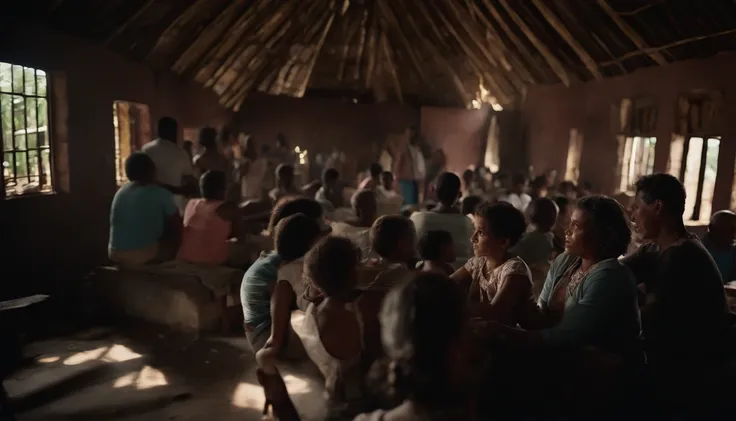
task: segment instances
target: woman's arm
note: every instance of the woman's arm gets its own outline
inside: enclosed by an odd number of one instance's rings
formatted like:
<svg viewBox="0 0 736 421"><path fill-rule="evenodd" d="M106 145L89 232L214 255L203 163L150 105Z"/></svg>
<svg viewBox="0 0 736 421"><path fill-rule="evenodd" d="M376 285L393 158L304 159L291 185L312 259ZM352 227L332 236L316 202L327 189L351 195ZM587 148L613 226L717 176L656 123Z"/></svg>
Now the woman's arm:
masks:
<svg viewBox="0 0 736 421"><path fill-rule="evenodd" d="M472 281L472 275L470 271L465 267L461 267L454 272L450 277L454 281L463 288L466 294L469 292Z"/></svg>
<svg viewBox="0 0 736 421"><path fill-rule="evenodd" d="M519 315L518 312L521 308L523 302L529 300L532 294L531 287L531 283L527 275L511 274L502 281L499 289L490 304L486 303L475 303L471 304L471 314L474 314L488 321L492 321L511 326L515 326Z"/></svg>

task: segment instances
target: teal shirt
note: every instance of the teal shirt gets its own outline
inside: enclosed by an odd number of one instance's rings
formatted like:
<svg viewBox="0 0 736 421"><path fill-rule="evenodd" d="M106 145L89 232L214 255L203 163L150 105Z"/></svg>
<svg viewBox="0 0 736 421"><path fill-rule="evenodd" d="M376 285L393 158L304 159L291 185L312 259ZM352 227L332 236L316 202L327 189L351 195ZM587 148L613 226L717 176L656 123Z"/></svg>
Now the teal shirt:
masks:
<svg viewBox="0 0 736 421"><path fill-rule="evenodd" d="M249 268L245 273L241 284L240 295L244 318L244 323L256 331L266 327L270 324L271 320L270 309L270 286L275 283L278 275L278 269L283 260L279 255L274 252L262 254Z"/></svg>
<svg viewBox="0 0 736 421"><path fill-rule="evenodd" d="M167 190L155 185L138 185L134 183L128 183L119 189L113 199L110 214L110 228L109 249L124 251L140 250L158 242L163 235L166 219L178 211L173 195Z"/></svg>
<svg viewBox="0 0 736 421"><path fill-rule="evenodd" d="M633 274L616 259L609 259L600 262L586 275L575 293L567 299L561 321L554 327L541 331L544 341L551 346L580 347L591 346L626 357L639 360L642 356L640 340L641 326L637 298L637 290ZM539 298L539 305L545 311L547 303L567 270L578 263L581 259L563 253L552 263Z"/></svg>

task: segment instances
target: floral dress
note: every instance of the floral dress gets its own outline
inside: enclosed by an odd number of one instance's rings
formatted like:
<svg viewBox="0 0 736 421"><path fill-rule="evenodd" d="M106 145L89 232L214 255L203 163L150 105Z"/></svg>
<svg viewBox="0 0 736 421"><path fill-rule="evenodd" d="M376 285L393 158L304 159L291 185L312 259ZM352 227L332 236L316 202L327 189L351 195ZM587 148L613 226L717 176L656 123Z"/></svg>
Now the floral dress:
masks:
<svg viewBox="0 0 736 421"><path fill-rule="evenodd" d="M513 257L496 267L491 267L492 264L484 257L473 257L466 263L464 267L471 275L472 282L468 298L470 302L476 302L489 305L492 303L494 298L505 282L512 276L525 276L529 283L529 296L520 301L515 307L520 310L524 304L529 305L534 305L532 291L532 284L531 271L524 261L518 257ZM507 320L499 320L499 322L506 322L512 325L518 324L518 314L509 316Z"/></svg>

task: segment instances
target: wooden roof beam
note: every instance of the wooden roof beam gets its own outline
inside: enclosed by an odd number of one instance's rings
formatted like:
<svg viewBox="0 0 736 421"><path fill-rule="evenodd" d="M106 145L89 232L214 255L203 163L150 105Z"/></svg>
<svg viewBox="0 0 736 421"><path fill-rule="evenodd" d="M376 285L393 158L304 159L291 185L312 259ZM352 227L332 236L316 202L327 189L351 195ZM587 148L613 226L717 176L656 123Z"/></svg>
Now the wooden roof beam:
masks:
<svg viewBox="0 0 736 421"><path fill-rule="evenodd" d="M482 0L484 5L501 29L511 41L514 45L516 49L527 64L526 66L531 73L531 69L541 69L531 52L516 34L511 29L493 4L488 0ZM546 77L547 73L546 71L541 74Z"/></svg>
<svg viewBox="0 0 736 421"><path fill-rule="evenodd" d="M466 106L473 99L465 89L462 79L458 75L451 63L446 60L442 54L427 37L423 36L419 27L413 18L411 14L404 10L404 14L405 18L424 46L431 54L436 63L442 68L447 70L455 87L462 105Z"/></svg>
<svg viewBox="0 0 736 421"><path fill-rule="evenodd" d="M597 0L597 2L600 6L621 30L634 44L639 50L647 50L648 48L645 42L633 28L627 24L619 14L608 4L606 0ZM646 54L659 65L666 65L667 61L659 51L650 51Z"/></svg>
<svg viewBox="0 0 736 421"><path fill-rule="evenodd" d="M387 69L391 75L393 84L395 89L398 101L403 104L403 95L400 83L394 62L391 56L391 50L388 39L385 32L381 31L380 36L380 41L382 50L382 54L385 56L386 60Z"/></svg>
<svg viewBox="0 0 736 421"><path fill-rule="evenodd" d="M429 80L423 69L423 68L415 52L415 49L411 42L407 39L406 35L402 29L402 25L401 24L388 3L383 0L376 0L378 8L381 12L383 17L387 18L389 25L386 26L392 26L396 34L398 39L421 80L424 84L429 84ZM388 28L384 27L383 31L388 37Z"/></svg>
<svg viewBox="0 0 736 421"><path fill-rule="evenodd" d="M534 4L547 21L567 43L579 57L586 67L596 80L601 80L603 77L598 69L596 61L589 54L567 29L562 21L540 0L532 0Z"/></svg>
<svg viewBox="0 0 736 421"><path fill-rule="evenodd" d="M321 52L326 39L331 29L338 10L334 10L331 14L322 32L319 40L314 50L313 55L308 66L306 75L299 90L300 94L297 96L302 97L306 91L312 76L314 68ZM349 4L345 2L344 4Z"/></svg>
<svg viewBox="0 0 736 421"><path fill-rule="evenodd" d="M135 13L127 18L123 23L123 24L116 28L114 32L108 37L105 43L106 45L113 41L114 39L127 29L128 26L142 15L156 0L147 0Z"/></svg>
<svg viewBox="0 0 736 421"><path fill-rule="evenodd" d="M547 46L540 40L539 40L531 29L509 4L507 0L499 0L499 2L509 15L511 18L519 27L529 40L545 59L555 73L565 86L570 86L571 82L571 79L562 63L555 57Z"/></svg>

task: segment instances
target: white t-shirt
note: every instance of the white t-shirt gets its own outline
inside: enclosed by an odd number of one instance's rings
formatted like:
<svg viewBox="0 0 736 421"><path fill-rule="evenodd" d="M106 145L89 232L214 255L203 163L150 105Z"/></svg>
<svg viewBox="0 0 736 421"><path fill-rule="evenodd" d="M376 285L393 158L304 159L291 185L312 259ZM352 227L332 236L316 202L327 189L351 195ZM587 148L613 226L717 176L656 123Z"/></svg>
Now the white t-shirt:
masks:
<svg viewBox="0 0 736 421"><path fill-rule="evenodd" d="M456 268L465 263L473 254L471 242L471 237L474 231L474 227L472 222L467 216L460 213L440 213L428 211L414 212L410 218L415 226L418 238L420 238L429 231L446 231L451 235L456 255L456 262L452 265Z"/></svg>
<svg viewBox="0 0 736 421"><path fill-rule="evenodd" d="M532 201L531 197L527 194L523 193L519 195L515 193L510 193L499 198L499 200L509 203L521 211L525 211L528 205Z"/></svg>
<svg viewBox="0 0 736 421"><path fill-rule="evenodd" d="M156 139L142 146L142 151L152 159L156 167L156 178L158 182L175 187L182 187L182 177L194 175L193 165L187 152L175 143L167 140L160 139ZM182 214L186 206L187 198L180 195L174 195L174 199Z"/></svg>

